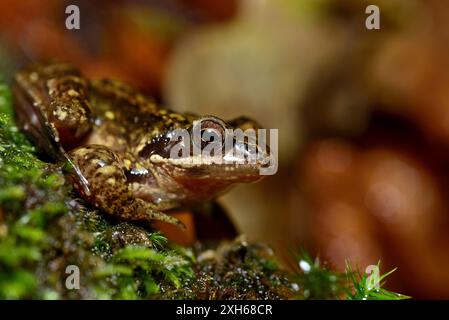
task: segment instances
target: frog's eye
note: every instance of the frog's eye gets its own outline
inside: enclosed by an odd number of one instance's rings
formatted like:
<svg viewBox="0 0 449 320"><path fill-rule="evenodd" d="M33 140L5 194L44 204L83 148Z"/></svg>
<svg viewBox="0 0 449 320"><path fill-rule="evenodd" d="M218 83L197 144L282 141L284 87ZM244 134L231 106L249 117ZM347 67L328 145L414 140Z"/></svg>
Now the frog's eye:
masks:
<svg viewBox="0 0 449 320"><path fill-rule="evenodd" d="M201 141L201 148L204 148L208 144L212 142L223 141L224 136L226 128L226 124L218 118L214 117L205 117L200 120L196 125L200 125L199 129L200 139L193 139L193 141ZM194 130L194 132L199 132L195 130Z"/></svg>
<svg viewBox="0 0 449 320"><path fill-rule="evenodd" d="M214 131L218 133L218 134L222 134L225 132L226 126L225 122L218 118L214 117L205 117L200 120L201 130L204 131Z"/></svg>

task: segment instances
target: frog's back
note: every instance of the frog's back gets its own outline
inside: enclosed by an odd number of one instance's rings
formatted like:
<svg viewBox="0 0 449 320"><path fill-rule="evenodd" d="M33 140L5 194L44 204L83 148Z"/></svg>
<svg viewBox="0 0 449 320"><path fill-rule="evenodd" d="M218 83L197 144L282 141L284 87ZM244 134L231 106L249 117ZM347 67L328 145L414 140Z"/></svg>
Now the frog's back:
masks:
<svg viewBox="0 0 449 320"><path fill-rule="evenodd" d="M88 143L99 144L107 146L118 152L126 152L135 153L135 150L141 148L149 141L156 138L169 129L187 127L191 122L194 117L193 115L184 115L165 109L158 107L154 100L128 85L120 81L103 79L91 81L89 91L90 96L90 101L93 107L95 115L94 128Z"/></svg>

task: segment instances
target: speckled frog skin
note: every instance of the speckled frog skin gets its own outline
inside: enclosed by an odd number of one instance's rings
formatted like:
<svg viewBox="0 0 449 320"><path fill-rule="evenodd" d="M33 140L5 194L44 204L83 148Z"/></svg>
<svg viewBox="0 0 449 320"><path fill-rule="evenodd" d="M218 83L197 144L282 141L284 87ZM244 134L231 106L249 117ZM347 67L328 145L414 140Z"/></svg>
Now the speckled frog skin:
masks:
<svg viewBox="0 0 449 320"><path fill-rule="evenodd" d="M170 151L174 144L169 138L174 129L190 129L194 120L202 120L201 128L221 131L227 128L258 128L254 122L244 117L226 122L216 117L177 113L158 107L151 99L130 86L118 81L108 80L88 80L70 63L33 64L16 74L13 89L14 106L19 125L33 141L37 147L55 161L61 162L79 194L90 204L123 220L160 220L180 225L179 221L163 211L179 206L212 199L236 183L252 182L260 179L259 169L268 160L259 157L260 161L250 164L191 163L187 157L175 163L169 159Z"/></svg>

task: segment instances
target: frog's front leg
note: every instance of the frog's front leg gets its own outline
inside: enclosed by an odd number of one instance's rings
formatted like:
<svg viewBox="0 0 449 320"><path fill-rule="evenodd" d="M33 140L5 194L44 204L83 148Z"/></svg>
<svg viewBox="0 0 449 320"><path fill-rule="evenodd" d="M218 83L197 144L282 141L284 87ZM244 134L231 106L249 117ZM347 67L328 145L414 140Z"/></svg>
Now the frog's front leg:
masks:
<svg viewBox="0 0 449 320"><path fill-rule="evenodd" d="M50 64L36 64L17 73L12 85L14 105L18 121L24 131L29 133L35 144L55 160L62 160L61 155L65 151L79 145L92 129L92 110L87 97L88 86L87 81L80 75L79 71L70 64L64 63L52 63Z"/></svg>
<svg viewBox="0 0 449 320"><path fill-rule="evenodd" d="M88 87L87 82L71 64L59 62L47 64L35 64L17 73L12 84L12 89L15 114L20 126L28 135L37 147L55 161L67 161L78 176L78 180L84 189L84 193L88 193L87 182L77 166L68 157L66 151L82 143L83 139L89 134L92 128L92 112L90 104L87 99L87 93Z"/></svg>
<svg viewBox="0 0 449 320"><path fill-rule="evenodd" d="M73 150L68 153L70 157L79 167L82 173L87 180L90 195L85 194L81 186L79 186L76 175L73 180L76 188L87 202L100 209L123 220L159 220L175 224L181 227L185 226L177 219L158 210L157 205L151 203L135 197L131 191L125 174L123 165L118 155L108 148L100 145L88 145Z"/></svg>

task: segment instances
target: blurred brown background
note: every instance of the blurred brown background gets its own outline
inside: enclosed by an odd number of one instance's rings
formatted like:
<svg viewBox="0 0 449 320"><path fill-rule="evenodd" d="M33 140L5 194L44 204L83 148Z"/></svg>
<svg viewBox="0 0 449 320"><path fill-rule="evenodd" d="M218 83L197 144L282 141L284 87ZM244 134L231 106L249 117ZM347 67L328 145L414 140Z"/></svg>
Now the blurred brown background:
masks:
<svg viewBox="0 0 449 320"><path fill-rule="evenodd" d="M40 59L61 59L73 61L90 77L113 77L131 82L173 109L231 118L243 114L256 119L266 127L279 129L279 172L258 184L238 187L220 200L230 213L235 224L250 240L267 242L273 246L288 266L292 267L291 253L303 247L327 260L335 269L343 270L346 258L363 269L381 259L383 271L398 267L386 286L417 298L449 298L449 214L448 210L449 142L449 2L437 0L418 1L408 0L360 1L354 0L234 0L67 1L7 0L0 4L0 71L9 81L16 69L28 62ZM81 9L81 30L65 29L65 6L76 3ZM365 9L368 4L378 4L381 15L381 29L369 31L365 28Z"/></svg>

